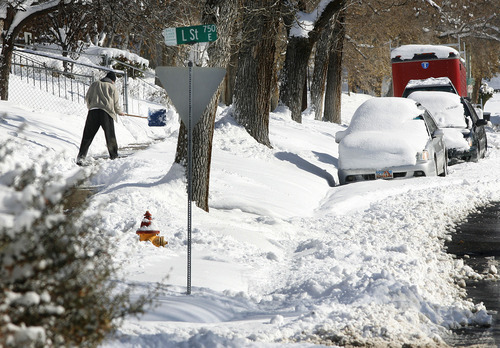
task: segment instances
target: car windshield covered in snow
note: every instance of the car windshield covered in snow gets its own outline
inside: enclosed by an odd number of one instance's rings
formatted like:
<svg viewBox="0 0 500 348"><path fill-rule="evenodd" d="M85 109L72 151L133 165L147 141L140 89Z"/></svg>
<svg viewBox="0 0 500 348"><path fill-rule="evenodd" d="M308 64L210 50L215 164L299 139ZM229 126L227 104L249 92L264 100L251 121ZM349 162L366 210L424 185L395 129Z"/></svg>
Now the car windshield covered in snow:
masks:
<svg viewBox="0 0 500 348"><path fill-rule="evenodd" d="M439 126L445 128L466 128L467 126L466 118L464 108L461 101L461 97L457 94L442 92L437 92L415 91L408 98L418 101L431 112Z"/></svg>

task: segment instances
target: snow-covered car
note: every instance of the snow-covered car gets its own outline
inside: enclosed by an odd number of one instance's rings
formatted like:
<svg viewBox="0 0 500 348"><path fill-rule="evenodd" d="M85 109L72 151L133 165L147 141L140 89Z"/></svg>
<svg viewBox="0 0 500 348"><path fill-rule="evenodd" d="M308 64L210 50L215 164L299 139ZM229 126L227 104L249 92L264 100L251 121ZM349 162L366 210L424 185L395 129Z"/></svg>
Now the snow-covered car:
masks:
<svg viewBox="0 0 500 348"><path fill-rule="evenodd" d="M399 97L371 98L363 103L355 112L347 129L336 133L336 141L339 145L338 173L340 185L359 181L379 179L390 179L438 175L445 176L447 172L447 165L446 150L442 132L429 112L423 107L413 100Z"/></svg>
<svg viewBox="0 0 500 348"><path fill-rule="evenodd" d="M476 161L485 156L487 145L487 138L485 128L487 121L479 118L473 105L466 99L455 94L445 92L427 91L418 91L411 94L408 98L416 101L423 105L434 116L439 128L443 130L445 143L448 151L449 164L453 164L463 161Z"/></svg>
<svg viewBox="0 0 500 348"><path fill-rule="evenodd" d="M417 91L436 91L447 92L455 94L459 94L452 82L448 77L441 77L435 78L431 77L426 79L418 80L410 80L407 84L403 92L402 97L407 97L411 94Z"/></svg>

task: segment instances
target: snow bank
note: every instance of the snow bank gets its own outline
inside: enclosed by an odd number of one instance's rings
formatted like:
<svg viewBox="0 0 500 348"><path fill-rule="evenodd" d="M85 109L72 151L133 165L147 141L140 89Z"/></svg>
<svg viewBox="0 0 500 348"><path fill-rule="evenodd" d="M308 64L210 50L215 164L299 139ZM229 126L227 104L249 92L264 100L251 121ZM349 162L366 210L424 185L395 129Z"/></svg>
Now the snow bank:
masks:
<svg viewBox="0 0 500 348"><path fill-rule="evenodd" d="M367 345L394 346L410 345L431 346L441 343L451 334L451 329L467 325L487 325L492 321L484 305L472 302L459 284L465 280L483 277L444 251L444 243L458 222L478 206L500 198L500 183L496 173L500 171L500 139L492 126L488 131L489 152L484 160L452 166L447 178L431 177L403 180L365 182L336 187L339 149L334 140L337 131L346 130L344 126L317 121L306 115L301 125L291 120L289 113L278 110L270 116L271 148L257 144L231 116L231 109L220 106L215 126L210 187L210 213L193 208L192 296L186 296L186 244L187 200L183 167L173 164L176 149L178 120L172 111L166 128L149 129L144 119L123 118L116 128L121 153L128 156L111 161L107 160L103 132L98 133L90 149L97 172L88 184L98 189L85 215L93 218L96 211L102 212L102 218L93 220L96 228L118 248L114 258L128 281L139 284L145 292L157 282L163 282L166 288L143 316L126 319L117 336L104 343L100 347L307 347L360 342ZM61 114L21 107L10 102L1 102L0 134L16 151L0 160L0 223L4 225L17 214L15 202L22 197L6 184L10 175L15 175L16 167L34 164L42 156L51 159L53 171L67 177L85 170L74 164L85 119L85 114ZM151 212L156 226L169 243L166 248L158 248L147 242L139 242L136 232L147 209ZM370 97L343 94L343 122L355 124L354 108ZM498 94L485 106L500 117ZM151 144L146 150L134 151L127 148L138 143Z"/></svg>

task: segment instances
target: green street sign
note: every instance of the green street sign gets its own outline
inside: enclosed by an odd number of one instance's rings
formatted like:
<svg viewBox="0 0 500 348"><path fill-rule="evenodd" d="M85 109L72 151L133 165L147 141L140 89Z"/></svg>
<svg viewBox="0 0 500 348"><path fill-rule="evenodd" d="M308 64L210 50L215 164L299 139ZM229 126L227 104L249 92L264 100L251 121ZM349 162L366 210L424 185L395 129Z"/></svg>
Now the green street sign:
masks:
<svg viewBox="0 0 500 348"><path fill-rule="evenodd" d="M184 44L191 44L201 42L211 42L217 40L217 33L215 24L211 24L209 25L203 25L184 27L172 28L168 28L164 29L163 34L165 41L166 45L172 46Z"/></svg>

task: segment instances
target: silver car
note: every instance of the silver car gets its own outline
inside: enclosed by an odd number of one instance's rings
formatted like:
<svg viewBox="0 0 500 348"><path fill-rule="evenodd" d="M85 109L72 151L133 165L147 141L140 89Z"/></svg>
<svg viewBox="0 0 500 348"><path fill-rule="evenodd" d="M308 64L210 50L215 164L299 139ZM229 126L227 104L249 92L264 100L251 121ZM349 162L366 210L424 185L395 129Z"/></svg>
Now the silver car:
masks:
<svg viewBox="0 0 500 348"><path fill-rule="evenodd" d="M388 97L386 98L372 98L362 104L355 112L347 129L336 133L336 141L339 145L338 175L340 184L350 183L359 181L379 179L389 179L436 175L447 176L447 153L443 139L443 131L438 128L434 119L428 111L418 103L410 99L404 98Z"/></svg>

